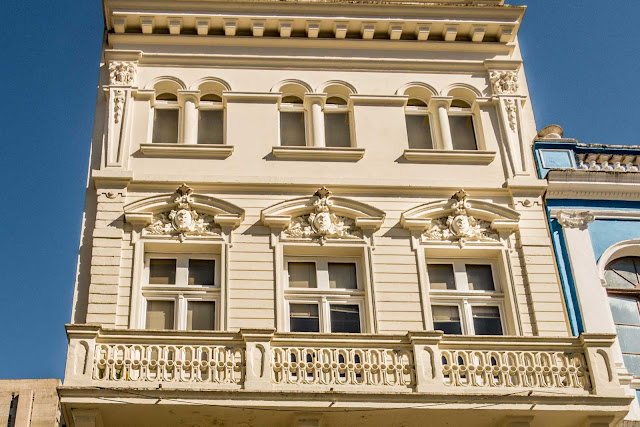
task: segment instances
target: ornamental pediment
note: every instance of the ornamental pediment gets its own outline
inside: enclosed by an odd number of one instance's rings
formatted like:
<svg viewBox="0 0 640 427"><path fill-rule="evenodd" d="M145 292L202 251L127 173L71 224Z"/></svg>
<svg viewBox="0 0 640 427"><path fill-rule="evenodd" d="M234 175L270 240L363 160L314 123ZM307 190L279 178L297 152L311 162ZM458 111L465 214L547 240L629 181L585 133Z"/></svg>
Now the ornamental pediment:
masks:
<svg viewBox="0 0 640 427"><path fill-rule="evenodd" d="M340 197L335 197L325 186L316 191L312 197L298 198L278 204L264 210L261 215L263 224L269 227L278 229L282 239L300 239L314 241L324 245L328 240L353 240L362 239L367 235L380 228L385 216L384 212L361 202Z"/></svg>
<svg viewBox="0 0 640 427"><path fill-rule="evenodd" d="M172 195L164 195L147 198L129 205L125 207L125 221L141 227L143 235L176 237L182 242L191 237L222 237L225 228L232 229L238 226L244 218L244 211L240 208L227 202L206 196L194 194L194 190L183 183Z"/></svg>
<svg viewBox="0 0 640 427"><path fill-rule="evenodd" d="M501 234L505 233L509 234L518 227L519 213L509 208L487 202L469 199L469 195L463 190L458 190L449 200L434 202L419 206L402 214L401 223L404 228L420 233L420 240L424 243L454 243L462 247L469 243L501 243Z"/></svg>

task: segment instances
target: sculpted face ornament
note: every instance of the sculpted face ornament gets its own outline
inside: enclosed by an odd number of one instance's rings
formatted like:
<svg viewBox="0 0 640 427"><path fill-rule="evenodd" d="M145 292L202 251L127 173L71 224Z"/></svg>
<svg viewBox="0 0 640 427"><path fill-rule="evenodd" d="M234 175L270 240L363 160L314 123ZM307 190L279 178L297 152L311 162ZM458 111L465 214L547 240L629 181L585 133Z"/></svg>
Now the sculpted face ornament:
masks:
<svg viewBox="0 0 640 427"><path fill-rule="evenodd" d="M468 195L464 190L460 190L451 197L451 207L453 210L452 214L446 217L439 218L432 220L431 226L424 232L423 236L425 240L439 241L448 241L457 242L461 248L468 242L499 242L499 235L492 228L489 222L477 219L469 214L470 206L468 200Z"/></svg>
<svg viewBox="0 0 640 427"><path fill-rule="evenodd" d="M349 238L361 238L361 233L355 228L355 220L337 215L331 211L334 202L330 198L332 193L323 186L313 195L317 198L314 202L314 212L294 218L283 232L285 236L292 238L309 238L318 239L322 246L326 242L328 238L336 238L340 239Z"/></svg>
<svg viewBox="0 0 640 427"><path fill-rule="evenodd" d="M177 207L169 211L154 215L153 222L144 229L150 234L157 234L176 235L182 243L189 236L197 236L218 235L222 232L219 227L215 225L214 217L210 215L197 212L193 205L195 202L192 195L193 190L184 184L176 190L176 194L174 201Z"/></svg>

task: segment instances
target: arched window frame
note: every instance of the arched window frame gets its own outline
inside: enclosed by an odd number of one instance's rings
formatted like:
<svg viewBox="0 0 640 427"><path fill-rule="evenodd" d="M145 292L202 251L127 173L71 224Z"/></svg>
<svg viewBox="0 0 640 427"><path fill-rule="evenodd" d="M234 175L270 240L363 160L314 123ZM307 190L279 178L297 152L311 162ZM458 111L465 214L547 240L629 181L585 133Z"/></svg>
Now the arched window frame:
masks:
<svg viewBox="0 0 640 427"><path fill-rule="evenodd" d="M177 144L181 142L182 132L181 133L183 119L181 106L178 100L178 94L177 90L166 89L159 85L156 85L155 92L153 99L152 110L151 143L164 143ZM170 110L177 111L176 137L174 142L173 139L165 141L162 137L158 135L159 128L158 130L156 123L158 119L158 110ZM168 100L158 99L166 94L169 94L175 96L175 100Z"/></svg>
<svg viewBox="0 0 640 427"><path fill-rule="evenodd" d="M474 109L473 104L464 99L458 98L454 98L451 103L448 110L449 124L451 131L452 142L454 151L461 150L480 150L480 140L478 136L478 121ZM470 117L472 124L472 133L474 140L475 148L471 149L467 148L456 148L453 130L454 127L450 117ZM469 105L469 107L457 107L453 105L458 101Z"/></svg>
<svg viewBox="0 0 640 427"><path fill-rule="evenodd" d="M323 110L325 117L325 145L328 147L344 147L346 148L354 146L353 127L353 115L349 106L349 98L343 95L329 92L327 95ZM341 145L333 145L333 143L327 135L326 127L327 125L327 115L331 115L334 114L346 114L346 124L348 127L348 133L349 143L347 146ZM333 98L340 99L343 103L338 104L330 102L327 102Z"/></svg>
<svg viewBox="0 0 640 427"><path fill-rule="evenodd" d="M435 141L436 141L434 133L433 118L429 107L428 100L423 99L419 97L413 96L409 98L405 107L405 116L414 116L427 117L429 122L429 138L431 142L431 147L420 147L419 149L435 149ZM408 147L411 149L415 149L419 147L412 147L412 144L408 120L406 120L407 131L408 139ZM410 105L414 99L423 103L424 103L424 106L418 106Z"/></svg>
<svg viewBox="0 0 640 427"><path fill-rule="evenodd" d="M211 144L222 145L226 144L226 111L221 93L211 92L203 92L199 98L199 102L197 106L198 112L198 131L197 140L198 144ZM202 117L203 112L205 113L209 111L221 111L222 113L221 121L220 125L222 130L222 136L220 141L210 142L203 136L201 131ZM215 101L203 99L212 96L214 96L220 99Z"/></svg>
<svg viewBox="0 0 640 427"><path fill-rule="evenodd" d="M308 119L307 112L304 103L304 98L299 95L299 94L283 92L281 100L279 104L279 118L280 122L278 127L279 131L279 142L280 146L309 146L308 130L307 127ZM301 144L297 145L291 144L284 144L282 131L283 113L298 113L303 115L304 139ZM294 97L300 100L298 102L284 102L287 98Z"/></svg>

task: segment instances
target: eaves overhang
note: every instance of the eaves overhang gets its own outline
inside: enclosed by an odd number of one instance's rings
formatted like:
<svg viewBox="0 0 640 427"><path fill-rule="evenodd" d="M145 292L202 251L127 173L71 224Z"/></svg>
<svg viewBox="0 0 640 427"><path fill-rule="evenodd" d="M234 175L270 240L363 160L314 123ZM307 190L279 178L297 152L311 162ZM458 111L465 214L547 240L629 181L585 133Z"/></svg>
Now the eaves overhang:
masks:
<svg viewBox="0 0 640 427"><path fill-rule="evenodd" d="M546 199L577 199L600 200L640 200L640 173L627 173L600 171L595 172L586 170L550 170L547 176L548 186L546 194Z"/></svg>

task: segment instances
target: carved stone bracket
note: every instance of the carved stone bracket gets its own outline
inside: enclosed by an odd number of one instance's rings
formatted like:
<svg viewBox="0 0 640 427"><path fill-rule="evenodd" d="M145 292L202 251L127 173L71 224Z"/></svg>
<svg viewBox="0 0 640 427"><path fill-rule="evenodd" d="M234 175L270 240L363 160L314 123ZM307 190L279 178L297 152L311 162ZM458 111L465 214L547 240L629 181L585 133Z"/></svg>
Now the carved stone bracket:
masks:
<svg viewBox="0 0 640 427"><path fill-rule="evenodd" d="M111 86L133 86L135 82L137 70L137 66L135 62L129 61L111 61L109 64L109 81Z"/></svg>
<svg viewBox="0 0 640 427"><path fill-rule="evenodd" d="M433 219L430 226L423 232L423 239L429 241L448 241L457 242L460 247L464 247L467 242L475 241L480 242L500 242L499 234L492 227L490 222L478 219L469 214L468 195L464 190L460 190L451 197L453 213L447 216Z"/></svg>
<svg viewBox="0 0 640 427"><path fill-rule="evenodd" d="M200 236L221 235L221 229L216 224L212 215L197 212L193 206L194 202L192 196L193 190L183 183L176 191L176 195L174 200L177 206L174 209L154 215L151 223L144 228L148 234L154 234L177 235L182 243L187 236Z"/></svg>
<svg viewBox="0 0 640 427"><path fill-rule="evenodd" d="M588 211L559 211L556 215L559 224L564 228L571 228L586 229L589 223L595 221L595 216L592 212Z"/></svg>
<svg viewBox="0 0 640 427"><path fill-rule="evenodd" d="M293 218L289 224L283 231L283 236L291 238L307 238L318 239L320 244L324 245L328 238L346 239L361 238L363 234L357 228L353 219L338 215L332 211L333 202L331 199L331 192L326 187L322 187L313 194L316 199L313 212Z"/></svg>
<svg viewBox="0 0 640 427"><path fill-rule="evenodd" d="M511 95L516 94L519 87L518 76L515 71L490 71L490 79L492 84L493 90L494 95Z"/></svg>

